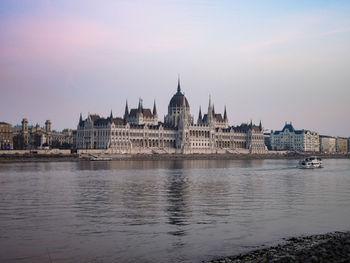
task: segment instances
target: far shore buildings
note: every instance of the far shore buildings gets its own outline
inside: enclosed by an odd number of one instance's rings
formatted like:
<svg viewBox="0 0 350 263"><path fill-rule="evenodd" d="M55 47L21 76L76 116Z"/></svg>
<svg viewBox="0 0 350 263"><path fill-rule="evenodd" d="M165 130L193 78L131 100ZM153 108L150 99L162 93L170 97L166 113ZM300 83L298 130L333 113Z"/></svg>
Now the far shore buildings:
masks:
<svg viewBox="0 0 350 263"><path fill-rule="evenodd" d="M152 110L148 108L144 108L142 100L139 101L138 107L129 110L128 103L126 103L124 115L122 118L114 117L111 111L109 118L103 118L98 115L89 114L84 121L81 114L77 128L76 139L77 149L106 149L106 152L113 153L181 153L185 154L198 153L235 153L239 152L264 153L266 149L264 142L264 135L262 125L242 124L239 126L230 126L225 108L223 115L216 112L210 98L209 100L207 112L203 115L200 107L196 124L194 118L191 114L189 102L181 90L180 81L178 81L177 91L170 100L168 107L168 113L164 118L164 122L159 122L155 101Z"/></svg>
<svg viewBox="0 0 350 263"><path fill-rule="evenodd" d="M323 135L321 135L320 138L320 150L321 152L330 153L348 153L349 151L349 138L327 136Z"/></svg>
<svg viewBox="0 0 350 263"><path fill-rule="evenodd" d="M22 121L22 125L15 126L13 129L13 141L14 149L36 149L48 147L49 148L71 148L73 145L73 137L72 130L66 129L61 132L51 131L51 121L47 120L44 127L40 127L38 124L34 126L28 125L28 121L25 117Z"/></svg>
<svg viewBox="0 0 350 263"><path fill-rule="evenodd" d="M336 151L339 153L347 153L348 151L348 139L346 138L340 137L336 137Z"/></svg>
<svg viewBox="0 0 350 263"><path fill-rule="evenodd" d="M334 137L322 135L320 135L320 151L326 153L335 153L336 151L336 138Z"/></svg>
<svg viewBox="0 0 350 263"><path fill-rule="evenodd" d="M319 135L317 132L313 132L308 130L295 130L291 123L285 123L285 125L281 131L271 131L271 146L272 150L284 150L293 151L314 152L320 152L320 146Z"/></svg>
<svg viewBox="0 0 350 263"><path fill-rule="evenodd" d="M12 125L5 122L0 122L0 150L9 150L13 149L13 136Z"/></svg>

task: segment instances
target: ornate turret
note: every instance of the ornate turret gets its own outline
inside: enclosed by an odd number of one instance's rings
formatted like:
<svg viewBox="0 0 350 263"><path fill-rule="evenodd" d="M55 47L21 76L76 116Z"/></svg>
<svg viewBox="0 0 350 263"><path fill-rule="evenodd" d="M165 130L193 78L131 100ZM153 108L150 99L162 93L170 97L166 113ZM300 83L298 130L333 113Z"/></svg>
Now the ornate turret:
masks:
<svg viewBox="0 0 350 263"><path fill-rule="evenodd" d="M111 109L109 120L110 119L111 122L113 120L113 116L112 111Z"/></svg>
<svg viewBox="0 0 350 263"><path fill-rule="evenodd" d="M22 133L24 133L28 132L28 120L25 118L23 118L22 123Z"/></svg>
<svg viewBox="0 0 350 263"><path fill-rule="evenodd" d="M263 129L262 124L260 119L259 128L261 132Z"/></svg>
<svg viewBox="0 0 350 263"><path fill-rule="evenodd" d="M47 133L51 132L51 121L49 120L48 119L45 123L45 129Z"/></svg>

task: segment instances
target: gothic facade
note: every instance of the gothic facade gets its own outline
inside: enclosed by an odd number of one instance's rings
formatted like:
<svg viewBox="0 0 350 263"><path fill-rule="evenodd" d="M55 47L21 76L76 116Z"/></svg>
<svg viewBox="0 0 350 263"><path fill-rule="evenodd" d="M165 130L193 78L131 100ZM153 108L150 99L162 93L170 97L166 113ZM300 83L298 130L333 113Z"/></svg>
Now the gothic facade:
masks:
<svg viewBox="0 0 350 263"><path fill-rule="evenodd" d="M178 81L177 91L170 100L168 107L168 113L164 118L164 122L159 121L155 102L152 110L144 107L141 99L137 108L129 110L127 102L123 118L114 118L112 112L108 118L102 118L98 115L89 115L84 121L81 114L77 128L76 143L78 149L105 149L109 153L127 153L131 154L144 153L181 153L185 154L198 153L238 153L242 152L259 153L265 153L264 137L262 125L244 124L237 126L229 126L228 119L225 106L224 115L215 112L214 106L209 97L208 111L203 117L200 108L198 119L195 125L194 119L190 112L190 105L187 99L181 91L180 81Z"/></svg>

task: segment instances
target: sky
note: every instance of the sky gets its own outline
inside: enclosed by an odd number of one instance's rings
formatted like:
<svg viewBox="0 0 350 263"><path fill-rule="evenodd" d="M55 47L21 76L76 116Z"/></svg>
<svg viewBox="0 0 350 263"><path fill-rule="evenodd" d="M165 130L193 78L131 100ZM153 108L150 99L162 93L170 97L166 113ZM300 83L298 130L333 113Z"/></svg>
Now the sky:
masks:
<svg viewBox="0 0 350 263"><path fill-rule="evenodd" d="M281 130L286 122L292 122L295 129L306 129L333 136L350 136L350 2L313 0L305 1L287 1L163 0L103 0L61 0L57 1L43 0L1 0L0 5L0 121L18 124L26 117L30 124L44 125L45 120L51 119L53 129L76 128L81 112L85 119L90 112L107 117L112 109L114 116L123 116L126 99L131 109L137 106L140 97L145 108L152 108L155 99L159 117L162 122L172 95L176 92L178 75L180 75L182 90L190 103L192 116L197 120L199 107L207 111L209 94L217 112L223 113L226 104L230 125L237 125L246 122L262 123L266 130Z"/></svg>

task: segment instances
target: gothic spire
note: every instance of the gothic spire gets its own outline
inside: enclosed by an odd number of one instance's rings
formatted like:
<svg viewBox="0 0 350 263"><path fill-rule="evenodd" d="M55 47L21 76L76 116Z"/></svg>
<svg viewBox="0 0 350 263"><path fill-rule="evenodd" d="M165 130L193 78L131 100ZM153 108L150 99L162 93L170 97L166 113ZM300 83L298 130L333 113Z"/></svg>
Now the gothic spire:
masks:
<svg viewBox="0 0 350 263"><path fill-rule="evenodd" d="M80 113L80 116L79 123L83 122L82 121L82 113Z"/></svg>
<svg viewBox="0 0 350 263"><path fill-rule="evenodd" d="M110 120L114 119L113 118L112 109L110 115Z"/></svg>
<svg viewBox="0 0 350 263"><path fill-rule="evenodd" d="M143 111L142 100L143 99L139 98L138 111L141 112Z"/></svg>
<svg viewBox="0 0 350 263"><path fill-rule="evenodd" d="M156 103L154 99L153 113L153 116L157 115Z"/></svg>
<svg viewBox="0 0 350 263"><path fill-rule="evenodd" d="M212 117L213 113L213 111L211 103L211 95L209 95L208 111L207 116L208 120L210 121Z"/></svg>
<svg viewBox="0 0 350 263"><path fill-rule="evenodd" d="M225 104L224 113L224 120L227 121L227 114L226 110L226 106Z"/></svg>
<svg viewBox="0 0 350 263"><path fill-rule="evenodd" d="M263 130L261 121L260 119L259 128L261 132Z"/></svg>
<svg viewBox="0 0 350 263"><path fill-rule="evenodd" d="M125 110L124 117L124 119L126 115L127 117L129 114L128 105L128 101L126 100Z"/></svg>
<svg viewBox="0 0 350 263"><path fill-rule="evenodd" d="M201 120L202 120L201 105L199 109L199 114L198 119Z"/></svg>
<svg viewBox="0 0 350 263"><path fill-rule="evenodd" d="M128 105L128 101L126 100L125 108L124 117L124 121L125 123L128 122L129 114Z"/></svg>

